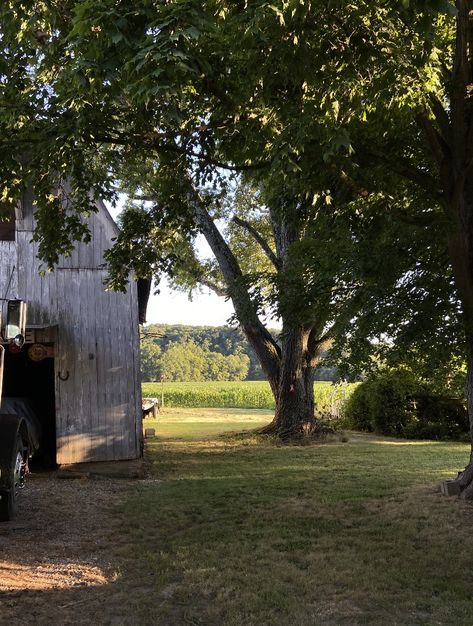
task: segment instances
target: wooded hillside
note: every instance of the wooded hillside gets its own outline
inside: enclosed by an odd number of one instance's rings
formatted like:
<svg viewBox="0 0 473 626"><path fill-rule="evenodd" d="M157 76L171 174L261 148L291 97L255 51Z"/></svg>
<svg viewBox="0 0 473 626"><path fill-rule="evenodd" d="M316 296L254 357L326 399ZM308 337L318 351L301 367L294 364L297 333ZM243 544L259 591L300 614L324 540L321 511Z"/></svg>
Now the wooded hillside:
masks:
<svg viewBox="0 0 473 626"><path fill-rule="evenodd" d="M240 329L226 326L199 326L150 324L143 329L141 340L141 368L143 381L157 381L163 374L167 380L183 381L222 380L264 380L265 378L255 354ZM334 380L336 376L334 369L329 367L318 367L315 380ZM272 333L277 336L277 330Z"/></svg>

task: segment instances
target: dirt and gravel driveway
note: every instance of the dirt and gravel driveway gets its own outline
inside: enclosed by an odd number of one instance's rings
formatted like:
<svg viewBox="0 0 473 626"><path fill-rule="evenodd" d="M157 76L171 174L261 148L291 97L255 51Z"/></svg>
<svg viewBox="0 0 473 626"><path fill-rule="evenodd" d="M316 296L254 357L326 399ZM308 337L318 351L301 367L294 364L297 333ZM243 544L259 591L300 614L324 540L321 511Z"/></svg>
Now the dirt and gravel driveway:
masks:
<svg viewBox="0 0 473 626"><path fill-rule="evenodd" d="M126 596L133 596L133 582L128 589L124 578L125 564L123 550L126 539L120 529L114 509L132 483L126 480L60 479L53 473L39 473L30 476L25 492L21 496L20 510L16 521L0 524L0 626L34 625L115 626L134 624Z"/></svg>

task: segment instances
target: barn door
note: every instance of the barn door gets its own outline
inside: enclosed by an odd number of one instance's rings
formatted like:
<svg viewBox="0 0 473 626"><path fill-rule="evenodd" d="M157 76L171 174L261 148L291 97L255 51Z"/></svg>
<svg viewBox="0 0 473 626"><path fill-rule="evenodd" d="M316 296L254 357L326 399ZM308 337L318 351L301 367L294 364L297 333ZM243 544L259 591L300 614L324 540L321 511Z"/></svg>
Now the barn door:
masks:
<svg viewBox="0 0 473 626"><path fill-rule="evenodd" d="M129 294L105 292L103 288L105 272L95 270L70 270L63 273L62 280L68 281L71 288L65 290L65 298L61 306L56 385L59 410L57 422L58 460L59 464L129 459L139 456L139 435L141 422L139 384L137 372L137 334L138 328L134 307Z"/></svg>

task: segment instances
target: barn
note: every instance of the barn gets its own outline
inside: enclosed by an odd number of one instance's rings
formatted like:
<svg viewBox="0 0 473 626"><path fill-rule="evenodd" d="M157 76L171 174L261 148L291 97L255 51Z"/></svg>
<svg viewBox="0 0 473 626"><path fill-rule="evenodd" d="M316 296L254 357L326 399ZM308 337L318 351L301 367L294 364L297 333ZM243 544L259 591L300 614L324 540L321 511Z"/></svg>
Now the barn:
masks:
<svg viewBox="0 0 473 626"><path fill-rule="evenodd" d="M139 383L139 328L137 284L132 280L126 293L107 292L104 288L105 272L103 255L117 233L117 227L103 203L98 203L98 212L91 216L89 224L92 237L89 243L79 243L70 257L61 258L54 272L41 276L36 244L32 242L34 219L32 198L27 196L8 222L0 222L0 294L2 306L2 319L5 320L7 302L17 298L27 303L25 343L21 348L5 343L3 397L27 398L40 420L43 433L40 455L51 464L68 464L135 459L142 454L141 393Z"/></svg>

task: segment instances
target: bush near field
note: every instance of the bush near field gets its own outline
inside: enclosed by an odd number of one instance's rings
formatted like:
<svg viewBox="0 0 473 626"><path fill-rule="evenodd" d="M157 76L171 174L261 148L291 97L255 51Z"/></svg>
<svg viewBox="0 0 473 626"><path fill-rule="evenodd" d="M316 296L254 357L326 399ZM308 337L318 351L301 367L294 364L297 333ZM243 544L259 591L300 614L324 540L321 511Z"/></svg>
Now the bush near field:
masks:
<svg viewBox="0 0 473 626"><path fill-rule="evenodd" d="M164 405L169 407L188 408L230 408L253 409L275 409L275 404L269 385L266 381L244 381L242 382L198 382L182 383L176 382L152 383L143 383L142 392L144 397L155 397L161 399L161 394L164 389ZM344 403L357 384L340 384L334 385L327 382L315 382L314 386L315 402L317 410L323 419L336 419L340 418Z"/></svg>
<svg viewBox="0 0 473 626"><path fill-rule="evenodd" d="M469 424L466 408L461 398L452 397L445 392L440 393L436 385L431 381L419 378L413 373L405 369L388 369L379 372L360 384L348 400L345 407L343 425L347 428L406 438L429 439L457 439L469 432Z"/></svg>

